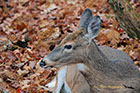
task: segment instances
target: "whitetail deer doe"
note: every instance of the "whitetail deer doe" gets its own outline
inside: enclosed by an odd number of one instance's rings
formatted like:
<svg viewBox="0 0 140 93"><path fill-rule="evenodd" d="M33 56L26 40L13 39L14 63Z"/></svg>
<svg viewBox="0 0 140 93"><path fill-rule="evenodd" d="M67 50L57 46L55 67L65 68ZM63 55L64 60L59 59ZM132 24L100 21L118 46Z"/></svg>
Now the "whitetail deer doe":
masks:
<svg viewBox="0 0 140 93"><path fill-rule="evenodd" d="M73 86L76 88L77 85L77 89L73 93L140 93L140 73L134 64L132 60L127 54L123 52L109 47L101 46L97 46L93 39L98 35L100 27L101 21L99 16L96 16L92 17L92 11L91 13L90 9L87 9L82 13L81 18L79 24L79 29L73 33L68 35L65 39L64 38L58 47L57 47L51 52L41 60L40 65L42 67L46 66L49 67L59 67L66 66L64 67L62 72L64 73L63 78L63 80L59 80L61 77L61 75L58 75L57 87L59 87L58 85L63 82L64 84L63 88L65 89L64 93L71 92L73 92ZM77 79L78 76L83 79ZM75 66L71 66L69 65L74 65L75 63ZM81 90L80 92L76 91ZM81 87L78 86L83 86Z"/></svg>

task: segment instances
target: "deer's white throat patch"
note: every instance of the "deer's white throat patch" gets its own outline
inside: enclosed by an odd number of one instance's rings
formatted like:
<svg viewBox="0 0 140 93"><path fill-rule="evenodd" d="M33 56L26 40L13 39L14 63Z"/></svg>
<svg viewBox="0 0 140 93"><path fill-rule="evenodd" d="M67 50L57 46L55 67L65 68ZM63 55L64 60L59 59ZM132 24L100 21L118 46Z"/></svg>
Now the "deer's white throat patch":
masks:
<svg viewBox="0 0 140 93"><path fill-rule="evenodd" d="M86 71L87 69L87 67L83 64L77 64L77 69L80 71Z"/></svg>

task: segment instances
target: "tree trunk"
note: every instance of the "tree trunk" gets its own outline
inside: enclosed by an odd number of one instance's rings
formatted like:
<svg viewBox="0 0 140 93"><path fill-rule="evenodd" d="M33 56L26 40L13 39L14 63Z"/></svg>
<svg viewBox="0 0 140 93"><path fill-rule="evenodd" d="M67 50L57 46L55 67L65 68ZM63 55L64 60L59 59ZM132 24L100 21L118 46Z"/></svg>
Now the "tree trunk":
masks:
<svg viewBox="0 0 140 93"><path fill-rule="evenodd" d="M137 14L130 4L128 0L108 0L108 2L115 14L116 18L116 19L118 22L118 23L122 29L126 31L130 37L134 38L137 37L140 41L140 15Z"/></svg>

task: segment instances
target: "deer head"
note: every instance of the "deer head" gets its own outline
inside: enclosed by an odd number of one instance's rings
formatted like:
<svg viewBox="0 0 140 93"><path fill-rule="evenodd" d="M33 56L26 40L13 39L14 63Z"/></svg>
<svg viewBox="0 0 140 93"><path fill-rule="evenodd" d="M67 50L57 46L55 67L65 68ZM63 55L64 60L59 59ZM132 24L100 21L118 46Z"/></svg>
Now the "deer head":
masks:
<svg viewBox="0 0 140 93"><path fill-rule="evenodd" d="M96 37L99 32L101 21L99 16L97 15L93 17L92 16L92 11L91 13L90 9L87 9L82 13L79 24L79 29L73 33L68 35L67 37L63 39L59 46L58 46L46 56L41 60L40 65L42 67L47 65L48 66L54 66L54 67L58 66L62 66L66 65L71 64L83 63L87 59L88 53L90 50L90 46L91 42L94 43L91 40Z"/></svg>

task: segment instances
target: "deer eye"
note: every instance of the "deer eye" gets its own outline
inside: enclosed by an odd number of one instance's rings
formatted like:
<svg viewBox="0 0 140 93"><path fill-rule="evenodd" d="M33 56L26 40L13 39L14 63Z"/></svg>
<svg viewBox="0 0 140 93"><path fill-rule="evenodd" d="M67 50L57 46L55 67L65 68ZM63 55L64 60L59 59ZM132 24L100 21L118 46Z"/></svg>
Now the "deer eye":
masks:
<svg viewBox="0 0 140 93"><path fill-rule="evenodd" d="M72 45L65 45L64 48L67 49L71 49L72 47Z"/></svg>

